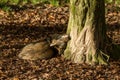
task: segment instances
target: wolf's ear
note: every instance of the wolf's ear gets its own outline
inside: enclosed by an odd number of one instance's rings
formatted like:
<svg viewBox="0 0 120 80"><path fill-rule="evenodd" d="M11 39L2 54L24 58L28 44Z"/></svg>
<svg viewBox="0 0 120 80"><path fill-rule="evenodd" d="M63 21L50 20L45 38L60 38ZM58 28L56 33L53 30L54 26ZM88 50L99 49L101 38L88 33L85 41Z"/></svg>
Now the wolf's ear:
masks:
<svg viewBox="0 0 120 80"><path fill-rule="evenodd" d="M63 38L68 38L70 36L66 34L61 37Z"/></svg>
<svg viewBox="0 0 120 80"><path fill-rule="evenodd" d="M51 47L56 45L56 41L57 40L53 39L50 45Z"/></svg>
<svg viewBox="0 0 120 80"><path fill-rule="evenodd" d="M61 39L66 39L66 41L70 40L70 36L66 34L65 34L61 36Z"/></svg>

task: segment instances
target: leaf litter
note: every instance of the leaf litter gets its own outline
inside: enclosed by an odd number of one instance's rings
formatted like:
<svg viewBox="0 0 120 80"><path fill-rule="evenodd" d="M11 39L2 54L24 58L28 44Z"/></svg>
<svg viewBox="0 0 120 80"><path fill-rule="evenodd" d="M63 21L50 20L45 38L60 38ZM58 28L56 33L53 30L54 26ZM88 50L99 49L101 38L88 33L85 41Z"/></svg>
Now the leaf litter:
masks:
<svg viewBox="0 0 120 80"><path fill-rule="evenodd" d="M47 37L54 34L55 33L62 34L60 33L65 33L67 26L69 15L69 8L68 6L58 7L54 7L50 5L46 4L39 6L34 7L36 8L28 8L24 10L13 11L9 13L3 12L5 11L0 10L0 61L0 80L107 80L112 80L110 79L116 80L120 80L120 60L116 61L112 60L110 61L110 65L108 66L101 65L93 66L86 64L76 64L59 56L46 60L38 60L32 61L19 59L17 55L18 55L23 47L27 44L38 41L39 40ZM113 11L111 7L109 10L109 6L107 7L109 11L106 14L107 30L107 34L116 44L120 44L120 11Z"/></svg>

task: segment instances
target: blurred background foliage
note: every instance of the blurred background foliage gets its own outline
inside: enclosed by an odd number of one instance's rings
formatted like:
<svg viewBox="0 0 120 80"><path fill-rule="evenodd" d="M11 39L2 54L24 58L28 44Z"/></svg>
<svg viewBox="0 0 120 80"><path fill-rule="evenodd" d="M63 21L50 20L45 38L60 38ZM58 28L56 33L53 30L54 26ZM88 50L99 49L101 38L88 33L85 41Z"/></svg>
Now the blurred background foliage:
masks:
<svg viewBox="0 0 120 80"><path fill-rule="evenodd" d="M13 8L11 7L16 7L20 8L25 6L26 5L34 5L42 3L45 3L50 4L54 6L61 6L69 3L69 0L0 0L0 8L1 8L6 11L10 10ZM110 4L114 4L112 5L119 6L120 8L120 0L105 0L105 3Z"/></svg>
<svg viewBox="0 0 120 80"><path fill-rule="evenodd" d="M23 7L27 5L34 5L42 3L45 3L50 4L54 6L58 6L63 5L69 3L69 0L0 0L0 8L1 8L6 11L11 10L14 6L14 8L17 7L18 8L19 6L19 8Z"/></svg>
<svg viewBox="0 0 120 80"><path fill-rule="evenodd" d="M58 6L64 3L68 3L70 1L68 0L0 0L0 6L11 5L15 5L22 6L28 4L36 4L43 3L47 3L51 4L55 6Z"/></svg>

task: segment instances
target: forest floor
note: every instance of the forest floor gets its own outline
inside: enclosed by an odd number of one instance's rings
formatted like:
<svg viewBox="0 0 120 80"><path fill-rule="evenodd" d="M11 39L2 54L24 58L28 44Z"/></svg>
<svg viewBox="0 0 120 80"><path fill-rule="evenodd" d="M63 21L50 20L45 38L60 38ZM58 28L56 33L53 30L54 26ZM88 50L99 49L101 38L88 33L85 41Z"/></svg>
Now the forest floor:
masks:
<svg viewBox="0 0 120 80"><path fill-rule="evenodd" d="M35 7L31 6L28 6L24 8L19 9L18 11L17 7L14 11L7 13L1 10L0 11L0 80L120 80L120 60L114 61L115 60L110 60L110 66L100 65L93 66L85 64L76 64L59 56L53 58L48 60L40 60L32 61L19 59L17 55L18 55L23 47L27 44L32 43L30 42L35 42L43 38L45 38L55 33L60 33L58 34L65 33L67 26L69 15L69 10L68 6L54 7L50 5L44 4L40 4L40 6L36 5ZM106 16L107 32L108 36L112 39L114 44L120 44L120 10L119 12L120 8L118 10L117 8L110 5L107 5L106 10L107 8Z"/></svg>

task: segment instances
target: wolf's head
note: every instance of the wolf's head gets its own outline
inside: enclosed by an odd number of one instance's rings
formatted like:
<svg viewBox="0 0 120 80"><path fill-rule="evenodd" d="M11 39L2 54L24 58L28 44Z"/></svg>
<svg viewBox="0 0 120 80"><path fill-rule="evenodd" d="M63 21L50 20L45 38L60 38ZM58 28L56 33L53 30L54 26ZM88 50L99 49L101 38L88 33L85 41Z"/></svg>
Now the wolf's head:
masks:
<svg viewBox="0 0 120 80"><path fill-rule="evenodd" d="M69 35L65 34L66 35L60 35L55 39L53 39L50 45L51 46L59 46L64 43L67 43L70 39Z"/></svg>

